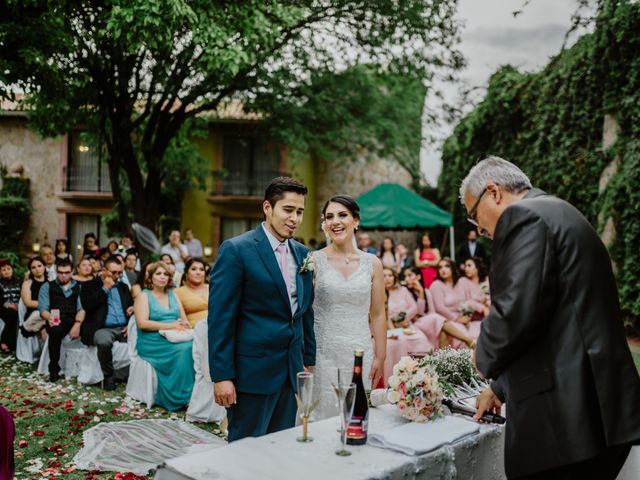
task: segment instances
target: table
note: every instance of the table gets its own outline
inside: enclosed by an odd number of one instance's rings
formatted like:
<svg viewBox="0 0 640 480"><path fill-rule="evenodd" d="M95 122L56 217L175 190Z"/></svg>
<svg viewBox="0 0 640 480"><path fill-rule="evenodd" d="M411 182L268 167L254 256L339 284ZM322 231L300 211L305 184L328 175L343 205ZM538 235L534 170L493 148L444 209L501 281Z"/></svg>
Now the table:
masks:
<svg viewBox="0 0 640 480"><path fill-rule="evenodd" d="M333 453L339 446L338 417L309 424L309 434L314 438L313 442L305 444L296 442L295 438L301 434L301 426L257 438L247 438L222 447L171 459L158 469L155 480L168 480L219 479L224 480L274 479L280 480L375 479L393 480L398 479L471 479L493 480L504 479L503 466L503 426L481 425L479 433L420 456L410 456L384 449L368 446L347 446L353 453L348 457L338 457ZM370 433L385 431L407 421L400 417L394 406L386 405L370 410Z"/></svg>

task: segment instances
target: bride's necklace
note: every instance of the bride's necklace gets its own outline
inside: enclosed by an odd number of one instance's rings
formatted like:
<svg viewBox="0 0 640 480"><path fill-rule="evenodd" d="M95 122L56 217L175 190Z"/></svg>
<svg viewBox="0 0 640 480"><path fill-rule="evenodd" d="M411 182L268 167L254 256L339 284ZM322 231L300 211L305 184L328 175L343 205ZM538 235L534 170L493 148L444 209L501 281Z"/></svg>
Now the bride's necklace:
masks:
<svg viewBox="0 0 640 480"><path fill-rule="evenodd" d="M346 253L344 256L340 256L336 251L332 249L332 256L340 260L343 260L346 265L348 265L351 263L351 259L349 257L350 253Z"/></svg>

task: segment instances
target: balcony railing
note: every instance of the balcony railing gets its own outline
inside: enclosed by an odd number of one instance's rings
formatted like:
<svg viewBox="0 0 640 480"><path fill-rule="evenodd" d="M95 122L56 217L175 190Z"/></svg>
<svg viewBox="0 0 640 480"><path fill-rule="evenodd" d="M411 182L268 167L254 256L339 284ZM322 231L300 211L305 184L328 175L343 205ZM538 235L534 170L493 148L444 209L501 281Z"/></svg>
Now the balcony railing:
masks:
<svg viewBox="0 0 640 480"><path fill-rule="evenodd" d="M244 172L231 172L226 176L218 180L218 185L214 193L218 195L241 196L263 196L267 184L274 178L281 175L280 171L274 170L256 172L250 175Z"/></svg>
<svg viewBox="0 0 640 480"><path fill-rule="evenodd" d="M71 192L98 192L111 193L111 187L107 163L103 163L99 166L95 164L89 165L69 166L67 170L67 186L66 191Z"/></svg>

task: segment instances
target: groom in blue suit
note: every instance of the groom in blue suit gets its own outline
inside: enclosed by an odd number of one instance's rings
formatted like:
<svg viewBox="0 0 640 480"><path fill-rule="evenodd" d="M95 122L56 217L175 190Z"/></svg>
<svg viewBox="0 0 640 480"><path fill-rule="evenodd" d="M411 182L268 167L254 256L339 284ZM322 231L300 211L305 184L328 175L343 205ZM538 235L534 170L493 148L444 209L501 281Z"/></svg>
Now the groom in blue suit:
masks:
<svg viewBox="0 0 640 480"><path fill-rule="evenodd" d="M250 436L255 437L295 426L296 407L296 374L315 364L315 340L313 326L313 293L312 272L300 268L310 251L292 238L303 217L307 188L291 178L279 177L272 180L266 189L263 207L265 222L256 229L225 241L221 246L211 276L209 299L208 330L210 374L214 385L215 402L227 408L229 424L229 442Z"/></svg>

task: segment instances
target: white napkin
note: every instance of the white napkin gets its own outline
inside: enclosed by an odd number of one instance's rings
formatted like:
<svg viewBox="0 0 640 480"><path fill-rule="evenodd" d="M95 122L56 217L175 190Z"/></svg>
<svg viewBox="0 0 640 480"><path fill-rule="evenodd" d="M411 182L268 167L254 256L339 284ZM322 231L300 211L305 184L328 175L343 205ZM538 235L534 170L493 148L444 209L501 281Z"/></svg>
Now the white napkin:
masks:
<svg viewBox="0 0 640 480"><path fill-rule="evenodd" d="M409 455L420 455L438 448L445 444L454 442L466 436L479 432L479 424L453 416L446 416L426 423L408 423L384 432L369 435L368 445L392 450Z"/></svg>

